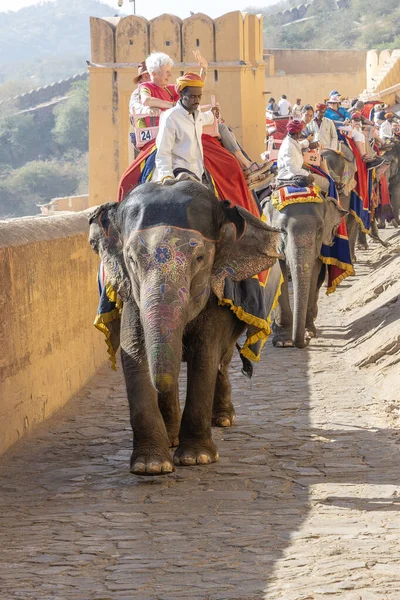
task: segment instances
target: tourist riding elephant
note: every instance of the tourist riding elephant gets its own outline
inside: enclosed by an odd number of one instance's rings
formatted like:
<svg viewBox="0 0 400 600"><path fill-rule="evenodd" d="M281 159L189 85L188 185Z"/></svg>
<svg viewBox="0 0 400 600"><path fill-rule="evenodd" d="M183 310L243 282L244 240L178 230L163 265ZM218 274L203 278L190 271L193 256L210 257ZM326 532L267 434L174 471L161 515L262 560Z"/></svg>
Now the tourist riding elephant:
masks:
<svg viewBox="0 0 400 600"><path fill-rule="evenodd" d="M324 158L328 168L330 176L334 179L337 187L342 208L347 211L346 218L346 227L351 251L352 261L355 262L355 247L358 227L357 222L352 213L349 212L351 191L354 187L355 183L354 177L356 170L355 157L350 149L342 143L342 155L330 149L324 149L321 156Z"/></svg>
<svg viewBox="0 0 400 600"><path fill-rule="evenodd" d="M247 326L227 307L218 305L223 296L226 277L239 281L249 278L271 266L276 261L279 233L241 207L232 207L229 202L219 202L211 192L200 183L183 181L169 187L149 182L134 189L122 203L103 204L91 215L89 242L102 259L108 280L123 301L121 328L121 356L127 391L133 435L133 452L131 458L131 472L146 475L170 473L174 470L169 447L178 445L173 459L176 465L208 464L218 459L217 449L211 438L211 423L228 426L233 423L235 413L231 401L228 369L236 341ZM188 374L186 403L181 421L178 392L178 379L182 357L186 360Z"/></svg>
<svg viewBox="0 0 400 600"><path fill-rule="evenodd" d="M288 204L279 210L273 206L271 199L264 206L264 213L269 224L281 230L279 251L285 258L279 261L284 279L278 305L275 314L273 345L280 347L293 347L304 348L308 343L310 337L314 337L316 332L314 323L317 313L318 292L325 275L325 265L320 261L321 244L332 245L334 236L342 218L346 213L334 199L327 197L320 203L309 202ZM294 309L292 313L289 300L288 277L289 271L293 284Z"/></svg>
<svg viewBox="0 0 400 600"><path fill-rule="evenodd" d="M385 172L389 186L390 201L394 219L391 223L397 228L400 224L400 141L395 140L392 149L385 153L384 157L389 163L389 169ZM385 225L385 220L381 218L381 227Z"/></svg>

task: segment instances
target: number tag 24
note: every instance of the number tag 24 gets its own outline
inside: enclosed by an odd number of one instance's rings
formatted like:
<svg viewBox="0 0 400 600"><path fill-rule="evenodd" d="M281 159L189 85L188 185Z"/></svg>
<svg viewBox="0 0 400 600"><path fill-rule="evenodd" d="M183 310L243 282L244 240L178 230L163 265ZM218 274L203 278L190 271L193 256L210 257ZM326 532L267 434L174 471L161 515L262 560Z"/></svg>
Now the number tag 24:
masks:
<svg viewBox="0 0 400 600"><path fill-rule="evenodd" d="M145 129L140 131L140 139L142 142L147 141L149 141L153 139L152 133L150 129Z"/></svg>

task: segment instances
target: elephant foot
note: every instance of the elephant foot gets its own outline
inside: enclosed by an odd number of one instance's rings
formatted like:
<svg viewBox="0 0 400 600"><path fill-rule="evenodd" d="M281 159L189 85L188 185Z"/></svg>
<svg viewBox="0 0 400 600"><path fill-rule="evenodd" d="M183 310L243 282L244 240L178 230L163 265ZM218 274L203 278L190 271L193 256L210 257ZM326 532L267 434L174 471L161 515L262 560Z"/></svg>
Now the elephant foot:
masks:
<svg viewBox="0 0 400 600"><path fill-rule="evenodd" d="M380 229L385 229L386 227L386 223L385 221L381 221L377 224L377 228Z"/></svg>
<svg viewBox="0 0 400 600"><path fill-rule="evenodd" d="M173 448L178 446L179 444L179 435L172 435L168 434L169 439L170 443L170 448Z"/></svg>
<svg viewBox="0 0 400 600"><path fill-rule="evenodd" d="M392 218L391 224L393 227L397 229L399 226L399 224L396 218L394 218L393 220Z"/></svg>
<svg viewBox="0 0 400 600"><path fill-rule="evenodd" d="M139 449L132 453L130 465L130 472L137 475L149 475L147 476L162 475L172 473L175 469L170 455L168 451L163 452L161 451L144 451Z"/></svg>
<svg viewBox="0 0 400 600"><path fill-rule="evenodd" d="M313 324L309 326L306 326L306 330L305 335L306 339L310 339L318 337L317 336L317 332L316 328L314 324Z"/></svg>
<svg viewBox="0 0 400 600"><path fill-rule="evenodd" d="M360 250L368 250L368 243L366 242L358 242L357 247Z"/></svg>
<svg viewBox="0 0 400 600"><path fill-rule="evenodd" d="M187 466L210 464L219 460L219 455L215 444L211 441L207 442L184 442L179 445L174 454L174 465Z"/></svg>
<svg viewBox="0 0 400 600"><path fill-rule="evenodd" d="M285 347L294 347L294 342L289 333L286 333L282 331L283 332L279 332L275 333L272 339L272 343L274 347L282 348Z"/></svg>
<svg viewBox="0 0 400 600"><path fill-rule="evenodd" d="M223 427L232 427L236 419L236 414L233 405L231 407L227 407L219 410L213 413L212 418L212 426Z"/></svg>

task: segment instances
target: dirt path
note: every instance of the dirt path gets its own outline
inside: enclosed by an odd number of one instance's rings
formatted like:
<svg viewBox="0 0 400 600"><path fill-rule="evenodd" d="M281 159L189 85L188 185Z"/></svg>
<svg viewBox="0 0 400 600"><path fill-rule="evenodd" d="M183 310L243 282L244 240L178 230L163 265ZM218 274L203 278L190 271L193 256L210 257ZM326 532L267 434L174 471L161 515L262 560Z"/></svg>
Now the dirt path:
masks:
<svg viewBox="0 0 400 600"><path fill-rule="evenodd" d="M129 475L130 429L121 371L102 370L90 387L0 460L0 600L71 600L317 600L321 599L360 600L400 600L400 431L392 414L378 400L368 374L351 366L344 349L353 341L346 315L337 308L354 283L345 282L336 294L321 299L319 337L306 350L266 348L251 384L239 373L239 359L234 360L232 376L238 425L229 430L214 430L221 457L219 464L206 467L179 468L173 475L155 480ZM366 280L370 267L361 261L357 277Z"/></svg>

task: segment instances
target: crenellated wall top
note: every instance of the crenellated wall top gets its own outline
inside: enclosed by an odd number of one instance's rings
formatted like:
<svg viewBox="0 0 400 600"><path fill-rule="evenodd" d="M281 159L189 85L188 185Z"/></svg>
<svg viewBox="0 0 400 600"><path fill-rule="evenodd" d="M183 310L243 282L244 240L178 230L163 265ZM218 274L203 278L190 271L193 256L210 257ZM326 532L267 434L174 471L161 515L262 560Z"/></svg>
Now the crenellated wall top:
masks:
<svg viewBox="0 0 400 600"><path fill-rule="evenodd" d="M92 62L99 64L137 64L153 51L165 52L177 63L193 63L192 51L198 49L209 62L216 63L255 64L263 64L262 15L249 14L239 11L233 11L215 19L201 13L197 13L183 20L176 16L165 13L151 20L135 15L113 19L90 17Z"/></svg>

